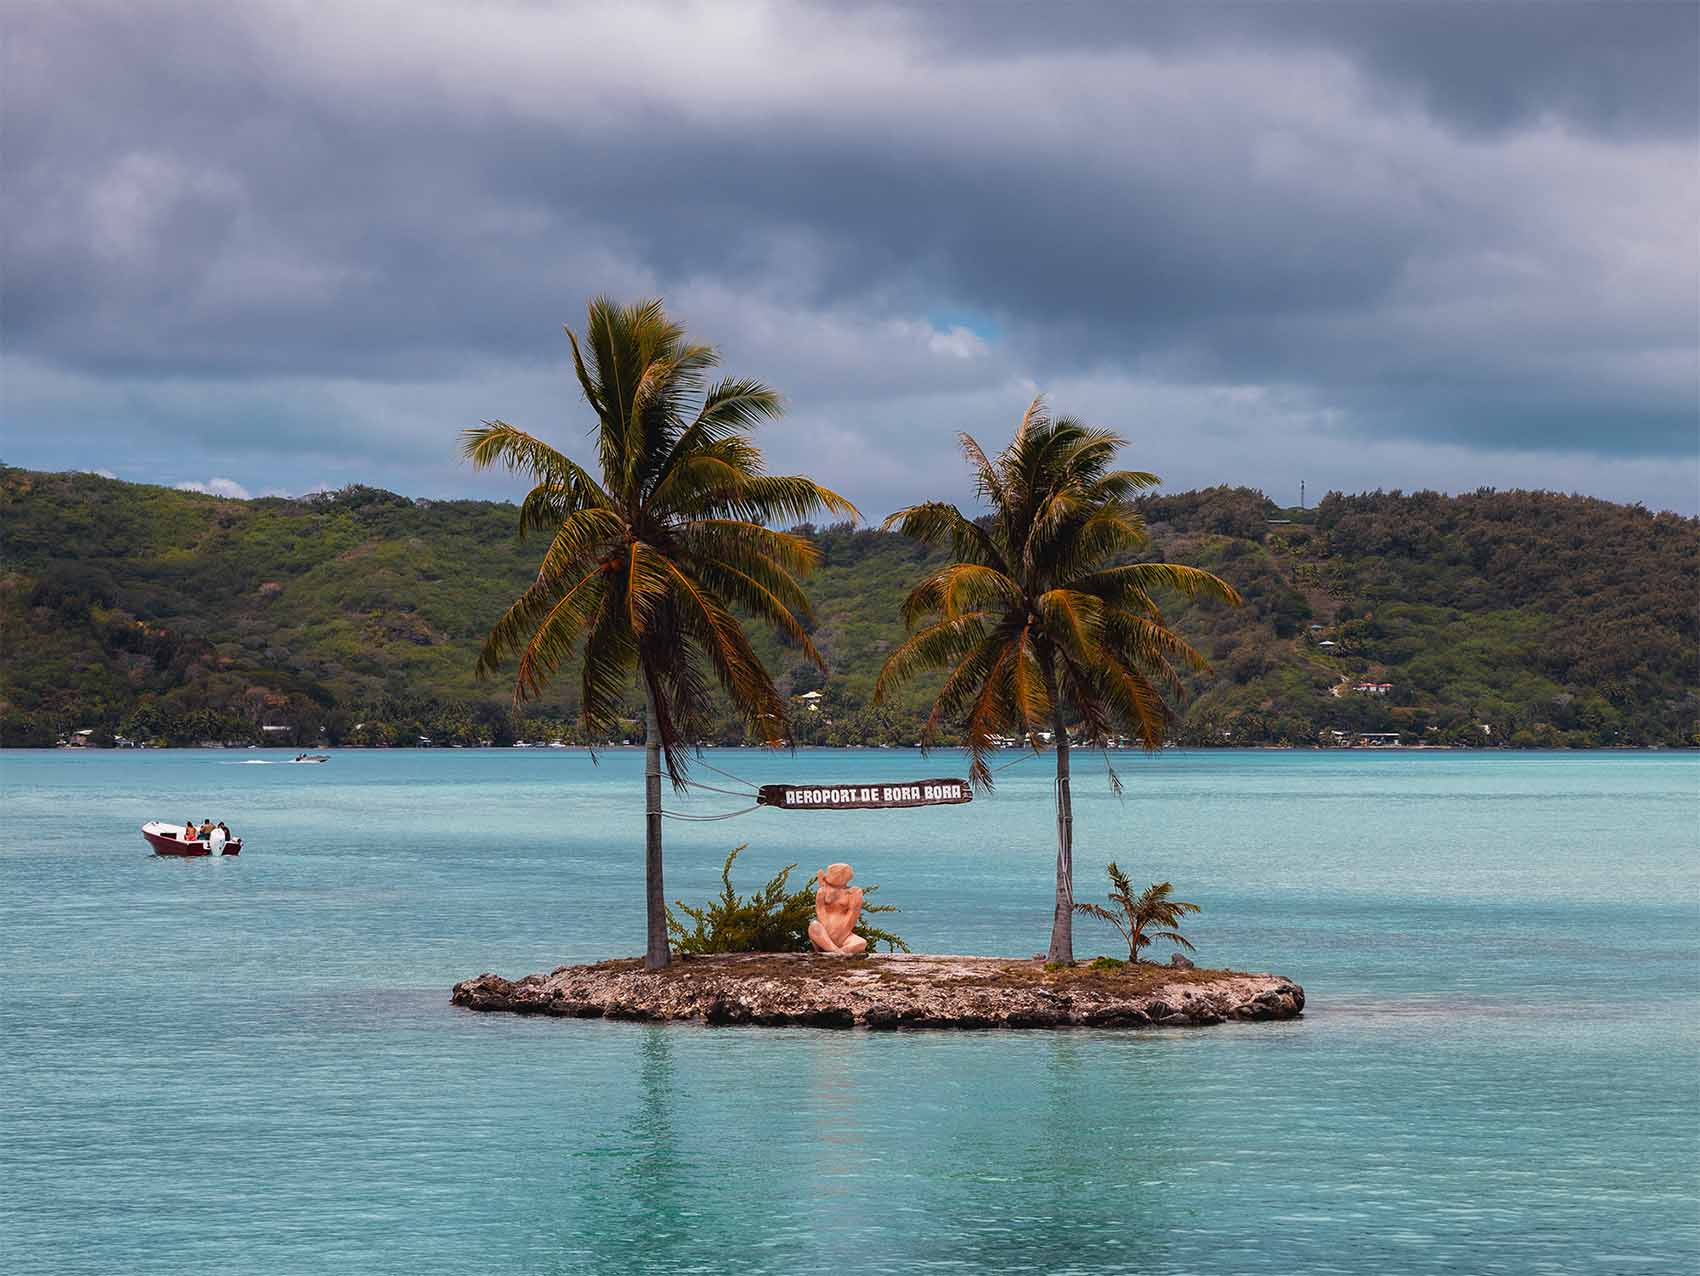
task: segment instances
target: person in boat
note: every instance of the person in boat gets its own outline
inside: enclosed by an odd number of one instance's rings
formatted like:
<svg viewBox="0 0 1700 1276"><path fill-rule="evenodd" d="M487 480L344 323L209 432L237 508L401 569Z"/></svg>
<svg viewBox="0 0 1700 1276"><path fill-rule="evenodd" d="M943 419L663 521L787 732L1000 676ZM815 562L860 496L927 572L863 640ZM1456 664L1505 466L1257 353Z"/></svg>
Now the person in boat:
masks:
<svg viewBox="0 0 1700 1276"><path fill-rule="evenodd" d="M196 826L192 820L188 820L184 822L181 835L181 840L192 842L196 840L197 836Z"/></svg>
<svg viewBox="0 0 1700 1276"><path fill-rule="evenodd" d="M213 825L209 818L204 820L197 835L198 840L209 840L213 830Z"/></svg>
<svg viewBox="0 0 1700 1276"><path fill-rule="evenodd" d="M222 833L226 842L233 840L233 836L226 823L221 820L216 826L217 830Z"/></svg>

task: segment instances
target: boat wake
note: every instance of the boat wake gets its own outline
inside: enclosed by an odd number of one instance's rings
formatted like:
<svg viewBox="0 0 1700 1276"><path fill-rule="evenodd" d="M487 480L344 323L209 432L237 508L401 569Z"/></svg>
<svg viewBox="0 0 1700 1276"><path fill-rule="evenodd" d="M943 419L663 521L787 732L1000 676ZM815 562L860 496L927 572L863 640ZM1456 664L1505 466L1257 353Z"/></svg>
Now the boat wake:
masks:
<svg viewBox="0 0 1700 1276"><path fill-rule="evenodd" d="M217 764L222 765L297 765L320 764L328 761L328 757L321 755L316 756L306 756L288 759L261 759L217 760Z"/></svg>

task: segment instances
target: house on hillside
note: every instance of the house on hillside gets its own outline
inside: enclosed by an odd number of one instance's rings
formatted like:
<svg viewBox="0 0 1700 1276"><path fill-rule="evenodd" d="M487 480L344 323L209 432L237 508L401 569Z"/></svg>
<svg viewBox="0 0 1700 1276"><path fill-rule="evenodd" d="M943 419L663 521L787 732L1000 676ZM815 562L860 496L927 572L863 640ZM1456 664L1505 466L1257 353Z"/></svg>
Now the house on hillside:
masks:
<svg viewBox="0 0 1700 1276"><path fill-rule="evenodd" d="M1334 649L1338 647L1338 643L1333 640L1325 639L1320 641L1316 644L1319 648Z"/></svg>
<svg viewBox="0 0 1700 1276"><path fill-rule="evenodd" d="M1392 683L1383 682L1365 681L1355 685L1353 689L1359 693L1384 697L1392 691Z"/></svg>
<svg viewBox="0 0 1700 1276"><path fill-rule="evenodd" d="M819 711L819 704L824 698L823 693L818 690L812 690L792 698L804 704L808 712L814 713Z"/></svg>
<svg viewBox="0 0 1700 1276"><path fill-rule="evenodd" d="M1357 734L1355 742L1358 747L1400 747L1401 743L1399 732L1361 732Z"/></svg>

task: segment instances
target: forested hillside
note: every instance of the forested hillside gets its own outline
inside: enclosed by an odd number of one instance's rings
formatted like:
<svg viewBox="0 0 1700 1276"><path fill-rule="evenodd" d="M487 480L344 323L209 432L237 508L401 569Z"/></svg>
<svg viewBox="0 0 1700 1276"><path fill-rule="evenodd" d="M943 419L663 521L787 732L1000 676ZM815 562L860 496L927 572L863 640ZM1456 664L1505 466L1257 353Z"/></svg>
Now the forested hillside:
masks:
<svg viewBox="0 0 1700 1276"><path fill-rule="evenodd" d="M83 727L140 740L382 743L507 741L522 736L574 739L572 678L516 719L505 682L475 682L472 663L481 635L526 582L542 547L515 541L515 506L473 501L415 501L364 486L302 499L231 500L78 474L0 470L0 736L7 745L42 745ZM1396 732L1408 743L1563 746L1695 743L1700 707L1700 521L1585 498L1522 492L1331 495L1312 511L1278 510L1254 490L1221 488L1147 499L1154 555L1216 570L1242 591L1244 608L1175 603L1173 619L1215 666L1193 680L1178 738L1189 744L1333 743L1369 732ZM790 692L822 691L816 712L799 705L797 739L804 743L912 743L923 715L924 687L889 709L867 703L881 659L902 636L897 603L934 556L896 535L838 527L812 531L825 558L808 585L816 606L814 637L831 665L825 680L770 637L760 648ZM723 743L742 738L729 716L715 731Z"/></svg>

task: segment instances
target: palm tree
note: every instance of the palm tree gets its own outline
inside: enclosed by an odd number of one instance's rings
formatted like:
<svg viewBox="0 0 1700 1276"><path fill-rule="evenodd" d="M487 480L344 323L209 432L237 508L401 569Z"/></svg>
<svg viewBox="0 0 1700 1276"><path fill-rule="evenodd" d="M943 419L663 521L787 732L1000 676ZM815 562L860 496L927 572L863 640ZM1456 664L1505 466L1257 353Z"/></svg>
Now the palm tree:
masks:
<svg viewBox="0 0 1700 1276"><path fill-rule="evenodd" d="M1083 741L1102 744L1119 730L1130 730L1150 750L1160 746L1175 716L1162 691L1181 692L1176 664L1205 668L1204 658L1169 629L1152 593L1162 588L1239 603L1235 589L1209 572L1169 563L1117 562L1148 544L1143 521L1131 503L1136 493L1161 482L1152 474L1112 468L1122 437L1066 418L1050 419L1041 398L1033 400L1008 447L991 459L967 433L959 437L990 517L975 522L947 502L926 502L895 512L885 523L926 544L948 547L952 561L914 587L902 609L912 636L887 659L876 684L875 701L924 670L948 671L925 728L924 742L932 743L942 725L964 714L971 781L982 790L993 787L987 760L1000 734L1025 738L1037 752L1047 732L1057 753L1056 799L1058 844L1054 914L1048 961L1072 963L1072 816L1068 719L1078 720Z"/></svg>
<svg viewBox="0 0 1700 1276"><path fill-rule="evenodd" d="M646 813L647 967L664 968L669 959L661 848L661 760L676 790L686 784L689 747L709 721L712 673L746 723L771 745L784 742L788 707L750 643L734 607L774 629L818 666L823 663L804 626L810 607L795 577L812 570L819 553L809 541L768 527L777 520L800 521L822 508L856 517L852 503L807 478L769 475L749 436L759 423L781 416L780 396L759 381L729 377L707 385L704 374L719 362L714 348L690 342L655 299L624 307L599 297L589 303L584 344L567 328L577 379L594 416L599 477L532 435L498 420L465 432L463 453L478 469L499 465L529 474L535 483L520 507L520 534L543 532L551 539L535 579L488 634L477 670L486 677L517 651L515 702L540 694L566 658L580 661L580 715L592 739L613 730L634 675L646 707Z"/></svg>
<svg viewBox="0 0 1700 1276"><path fill-rule="evenodd" d="M1198 904L1172 899L1173 886L1168 882L1153 884L1137 897L1132 894L1130 881L1112 860L1106 869L1112 886L1107 898L1116 908L1116 912L1093 903L1075 903L1074 911L1108 922L1118 930L1128 946L1130 963L1139 963L1141 949L1149 945L1154 938L1167 940L1190 951L1195 947L1178 930L1186 915L1200 913ZM1153 926L1167 929L1152 931Z"/></svg>

